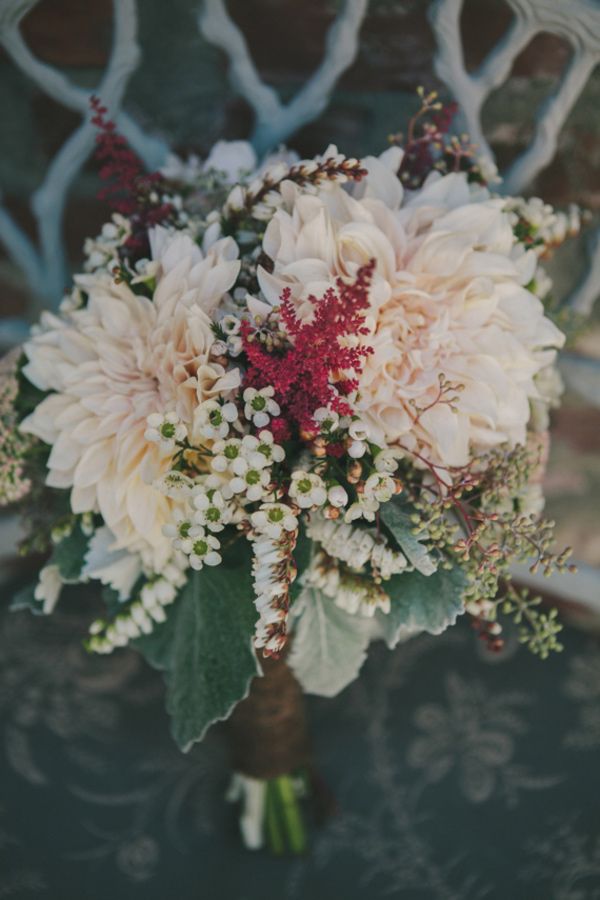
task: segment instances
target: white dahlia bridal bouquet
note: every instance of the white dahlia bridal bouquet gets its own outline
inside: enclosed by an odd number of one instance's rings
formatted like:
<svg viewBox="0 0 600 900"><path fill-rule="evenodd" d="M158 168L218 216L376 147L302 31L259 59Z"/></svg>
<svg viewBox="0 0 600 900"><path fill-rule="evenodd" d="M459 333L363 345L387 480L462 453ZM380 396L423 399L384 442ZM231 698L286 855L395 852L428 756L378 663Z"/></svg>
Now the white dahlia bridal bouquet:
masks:
<svg viewBox="0 0 600 900"><path fill-rule="evenodd" d="M501 197L494 192L495 177L465 142L446 136L449 119L434 96L421 93L422 109L380 157L346 158L333 147L307 161L285 150L259 164L246 143L218 144L205 162L172 158L163 172L148 176L93 99L105 196L116 210L98 237L85 241L85 264L57 314L45 312L12 368L5 364L1 397L0 495L5 503L22 503L27 530L24 551L44 555L38 583L18 593L14 605L50 614L64 585L87 583L90 607L96 610L85 646L104 655L131 644L165 674L175 740L186 751L215 722L229 717L235 772L231 794L242 801L242 831L248 845L302 851L305 839L298 798L313 767L301 701L302 691L333 697L358 675L371 639L383 639L392 648L416 631L438 634L465 614L492 651L502 647L502 614L516 618L522 640L541 657L558 648L556 616L510 584L510 562L527 559L533 568L565 570L568 552L552 552L552 525L540 516L549 408L561 394L554 359L565 338L551 317L541 257L578 226L576 211L557 215L540 201Z"/></svg>

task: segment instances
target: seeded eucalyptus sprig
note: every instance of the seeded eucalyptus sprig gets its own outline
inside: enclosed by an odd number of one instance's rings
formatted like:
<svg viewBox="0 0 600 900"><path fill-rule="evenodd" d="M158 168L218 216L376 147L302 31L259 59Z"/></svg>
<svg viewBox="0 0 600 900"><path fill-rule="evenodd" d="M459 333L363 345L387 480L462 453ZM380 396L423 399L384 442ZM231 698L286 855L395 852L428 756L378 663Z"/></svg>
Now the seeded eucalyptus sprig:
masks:
<svg viewBox="0 0 600 900"><path fill-rule="evenodd" d="M501 612L511 617L515 624L519 626L519 641L527 646L530 651L541 658L546 659L551 651L561 652L564 646L557 640L557 635L561 632L563 627L561 623L557 621L558 611L554 608L545 613L539 609L543 599L539 596L533 595L526 589L518 589L510 583L505 597L501 604Z"/></svg>
<svg viewBox="0 0 600 900"><path fill-rule="evenodd" d="M438 556L442 567L458 564L467 576L467 586L463 593L465 608L473 617L477 628L492 649L499 650L502 645L497 615L500 608L518 614L527 636L522 639L532 651L544 657L559 644L552 636L560 630L554 613L548 614L537 612L538 601L518 593L510 584L510 566L516 562L529 562L532 575L542 569L544 576L575 570L569 563L570 548L554 552L554 522L535 514L525 514L522 510L522 495L540 465L540 447L520 446L509 452L499 449L489 452L483 464L480 459L476 469L471 466L444 471L421 458L427 473L425 477L415 466L406 479L413 494L414 513L412 518L415 534L427 534L429 552ZM501 581L509 585L509 599L500 600L499 593Z"/></svg>

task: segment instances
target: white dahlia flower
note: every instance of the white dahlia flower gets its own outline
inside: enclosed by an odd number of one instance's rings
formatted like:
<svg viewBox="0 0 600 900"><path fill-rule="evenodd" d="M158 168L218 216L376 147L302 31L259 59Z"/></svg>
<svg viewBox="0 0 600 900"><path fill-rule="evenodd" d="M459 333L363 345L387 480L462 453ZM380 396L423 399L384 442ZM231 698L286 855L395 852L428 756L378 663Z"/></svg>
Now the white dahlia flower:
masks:
<svg viewBox="0 0 600 900"><path fill-rule="evenodd" d="M354 279L358 268L374 257L376 264L367 323L371 333L365 339L375 350L365 361L357 406L374 442L402 448L440 466L462 466L483 449L502 443L524 443L531 401L539 397L535 376L554 359L555 349L563 344L563 335L545 315L541 302L525 287L535 272L536 256L516 243L504 199L492 198L486 190L470 186L464 174L431 175L419 191L405 193L396 175L402 152L393 147L378 159L366 158L367 179L348 190L338 185L327 185L315 195L303 194L293 183L283 183L283 204L266 228L263 249L275 264L272 272L258 268L263 299L275 306L286 286L301 317L311 316L310 294L320 297L336 278ZM440 381L463 389L449 390L440 398Z"/></svg>
<svg viewBox="0 0 600 900"><path fill-rule="evenodd" d="M48 463L47 485L71 489L71 506L74 513L99 512L114 539L104 552L137 554L146 571L160 572L172 553L171 542L161 528L172 519L173 500L152 486L152 480L169 471L170 455L144 436L149 415L171 411L190 430L195 408L209 397L236 389L240 384L239 370L226 371L210 354L214 339L211 314L233 284L239 270L238 246L229 238L218 241L204 252L187 236L156 227L151 234L152 257L159 263L153 300L135 294L125 283L117 284L106 271L76 277L76 282L88 297L86 305L59 318L45 312L40 329L24 347L29 361L24 370L29 380L40 389L52 392L23 423L22 428L52 445Z"/></svg>

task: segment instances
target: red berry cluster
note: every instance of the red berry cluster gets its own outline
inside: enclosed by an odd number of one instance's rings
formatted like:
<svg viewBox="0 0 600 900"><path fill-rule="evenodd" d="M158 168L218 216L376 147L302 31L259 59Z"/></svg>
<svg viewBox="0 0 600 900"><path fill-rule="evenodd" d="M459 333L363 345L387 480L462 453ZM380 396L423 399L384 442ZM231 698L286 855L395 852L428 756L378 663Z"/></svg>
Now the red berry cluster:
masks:
<svg viewBox="0 0 600 900"><path fill-rule="evenodd" d="M308 297L315 311L310 321L304 322L297 317L288 288L282 292L279 319L289 338L289 345L273 349L257 338L259 328L247 321L243 321L241 333L248 364L244 386L263 387L272 385L276 391L274 397L281 409L281 417L272 421L271 426L276 439L287 439L295 431L315 431L313 415L318 408L327 407L341 415L351 415L353 410L346 397L357 388L364 358L373 352L369 345L347 346L344 338L367 335L364 312L369 307L369 292L375 264L373 260L360 268L354 281L348 284L338 278L335 288L328 289L321 298Z"/></svg>

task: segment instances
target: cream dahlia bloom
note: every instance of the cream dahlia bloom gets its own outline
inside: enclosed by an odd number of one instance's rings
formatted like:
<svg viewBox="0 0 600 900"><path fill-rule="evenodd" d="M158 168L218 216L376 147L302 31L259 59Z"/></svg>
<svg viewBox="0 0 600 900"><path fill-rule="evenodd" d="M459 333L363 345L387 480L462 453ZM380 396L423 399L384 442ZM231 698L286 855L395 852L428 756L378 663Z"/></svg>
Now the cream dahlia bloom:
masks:
<svg viewBox="0 0 600 900"><path fill-rule="evenodd" d="M158 573L172 554L171 541L162 535L162 526L170 520L172 502L152 486L152 480L168 469L170 460L157 444L143 438L148 414L174 410L188 427L192 426L195 407L205 399L239 387L239 369L227 371L209 356L214 339L211 315L239 272L238 247L231 238L220 240L204 252L187 235L156 228L151 234L152 257L158 264L153 300L135 294L127 284L117 284L106 271L76 277L76 284L88 295L87 305L60 318L45 312L41 329L24 348L29 361L24 372L33 385L52 392L23 423L22 428L51 445L47 481L48 486L71 489L71 505L74 513L100 512L109 532L102 528L102 541L94 544L89 573L113 582L110 565L134 553L145 570ZM126 583L135 581L136 569L130 562Z"/></svg>
<svg viewBox="0 0 600 900"><path fill-rule="evenodd" d="M372 439L405 448L440 466L462 466L483 449L505 442L511 445L525 442L531 400L539 397L535 376L554 359L555 349L563 344L563 335L545 316L541 302L525 287L537 266L534 252L525 252L515 241L504 201L468 184L465 174L431 175L420 190L407 194L394 173L401 161L400 151L393 147L381 157L364 160L369 176L350 192L337 185L328 185L316 195L303 194L291 183L284 184L284 204L265 229L264 251L275 262L272 274L259 268L259 280L264 300L276 306L284 287L289 287L300 316L310 316L309 294L320 296L336 277L353 279L359 267L374 257L376 264L368 323L374 353L366 359L357 406L362 419L370 425ZM440 374L451 383L464 386L454 407L438 401Z"/></svg>

